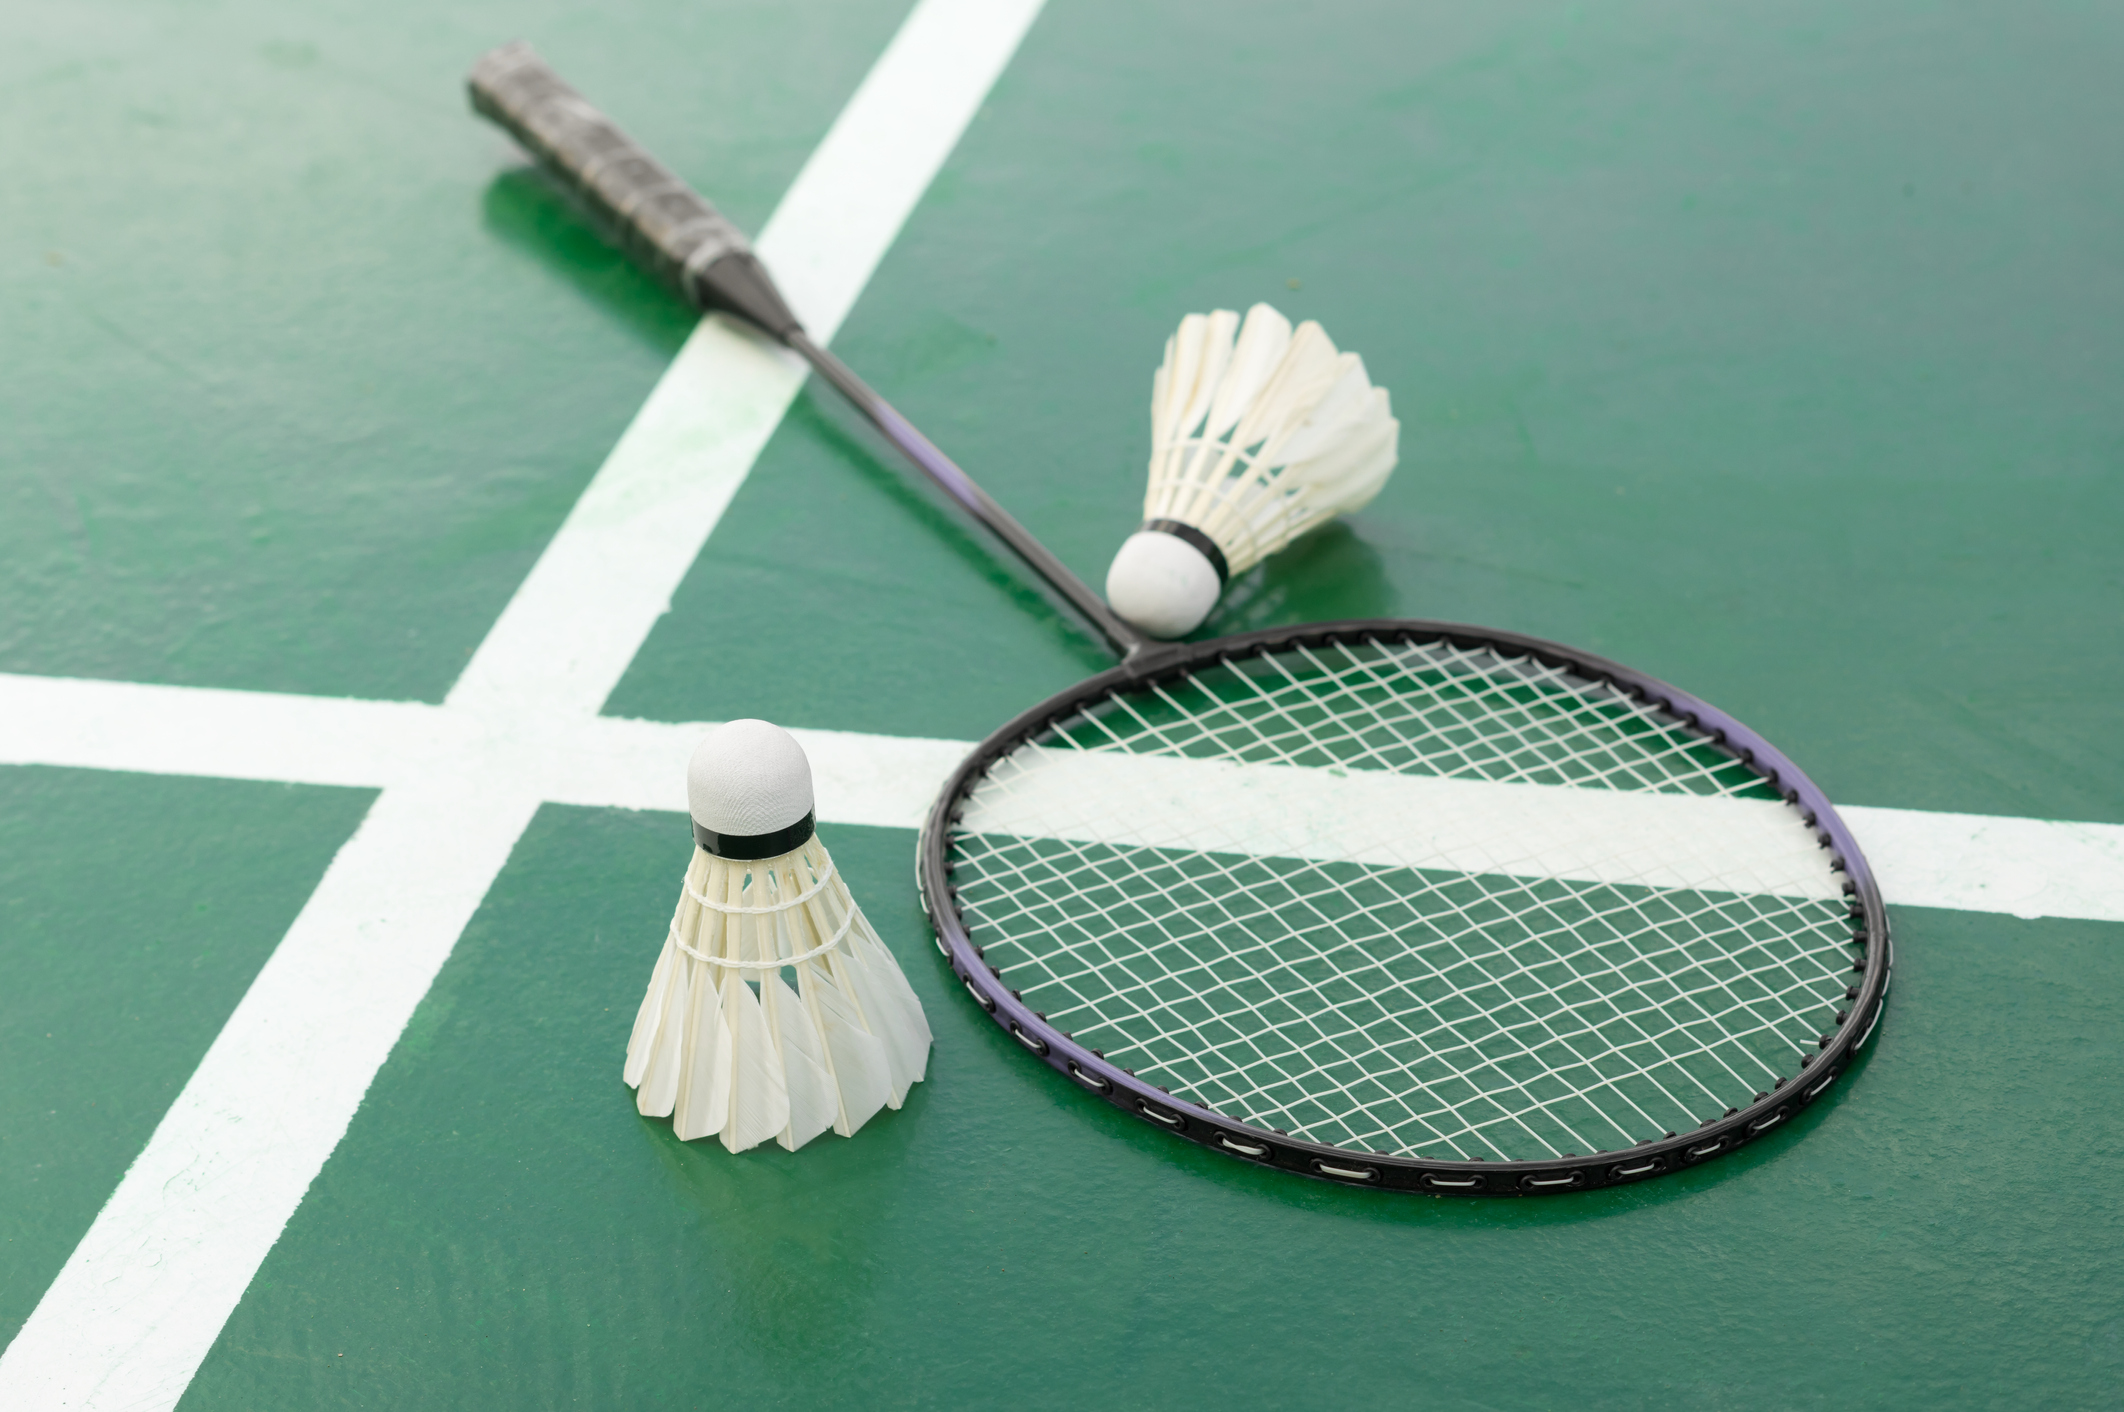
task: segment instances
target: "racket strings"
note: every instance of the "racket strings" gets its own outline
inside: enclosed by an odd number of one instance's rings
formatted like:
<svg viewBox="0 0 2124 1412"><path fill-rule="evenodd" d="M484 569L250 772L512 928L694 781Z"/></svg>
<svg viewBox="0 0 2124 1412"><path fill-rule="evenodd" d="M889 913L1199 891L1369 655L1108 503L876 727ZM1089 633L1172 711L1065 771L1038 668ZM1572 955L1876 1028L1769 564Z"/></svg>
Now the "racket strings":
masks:
<svg viewBox="0 0 2124 1412"><path fill-rule="evenodd" d="M1235 876L1229 860L1200 860L1229 879L1234 895L1256 899L1251 911L1177 895L1216 885L1198 868L1180 889L1113 860L1099 860L1102 873L1172 897L1187 929L1152 920L1140 903L1095 907L1068 926L1040 925L1040 899L989 907L986 898L961 891L967 915L1020 938L989 952L1018 984L1017 955L1043 955L1036 999L1053 1022L1131 1066L1141 1060L1211 1108L1291 1131L1319 1126L1304 1114L1330 1108L1382 1118L1378 1101L1411 1091L1437 1097L1444 1078L1475 1086L1462 1098L1421 1108L1397 1101L1398 1117L1371 1127L1307 1134L1339 1145L1379 1136L1405 1151L1404 1122L1422 1122L1427 1140L1479 1132L1500 1083L1547 1112L1602 1083L1641 1129L1624 1144L1724 1109L1734 1091L1768 1086L1825 1019L1820 983L1840 980L1834 970L1770 953L1738 954L1718 935L1734 914L1707 900L1696 917L1666 916L1664 948L1629 947L1630 918L1642 919L1642 903L1612 897L1607 912L1564 918L1527 883L1478 895L1484 905L1525 897L1518 919L1548 913L1548 925L1489 952L1462 950L1452 929L1429 917L1436 940L1412 939L1411 910L1401 903L1357 902L1340 918L1319 909L1320 896L1351 891L1333 877L1281 907L1268 902L1258 877ZM1439 878L1422 890L1448 901L1447 913L1494 935L1498 908L1450 898L1455 879ZM1566 1086L1547 1098L1511 1075L1513 1060L1534 1060ZM1630 1096L1625 1079L1647 1079L1664 1102L1657 1117ZM1260 934L1304 907L1318 918L1279 937ZM1008 860L998 860L1009 894L1023 900L1029 885ZM1716 1066L1725 1081L1714 1087L1691 1072L1699 1057ZM1742 1073L1722 1051L1735 1043L1752 1062ZM1121 952L1104 939L1135 939L1136 949ZM1595 919L1610 924L1610 936L1590 935ZM1759 911L1742 922L1787 921ZM1412 1082L1381 1087L1389 1073ZM1353 1101L1324 1104L1328 1092Z"/></svg>
<svg viewBox="0 0 2124 1412"><path fill-rule="evenodd" d="M1318 987L1288 963L1287 948L1259 939L1255 927L1277 920L1286 924L1298 906L1317 912L1315 923L1289 927L1289 938L1314 948L1306 958L1333 966L1335 979L1353 983L1373 969L1383 972L1404 946L1412 959L1430 965L1423 941L1406 934L1425 920L1419 915L1389 920L1384 914L1412 912L1397 896L1389 907L1357 901L1335 880L1313 895L1293 893L1291 906L1278 913L1230 869L1220 870L1239 895L1256 901L1250 912L1216 904L1216 916L1190 935L1179 934L1151 919L1133 932L1123 926L1129 919L1092 899L1067 930L1050 928L1055 946L1046 959L1047 981L1079 998L1077 1009L1055 1011L1053 1019L1073 1018L1094 1011L1078 984L1096 984L1101 993L1096 1012L1113 1025L1153 1020L1169 1008L1151 984L1169 982L1194 990L1222 985L1219 962L1251 967L1248 978L1276 972L1292 986ZM1594 990L1602 1006L1615 1006L1615 987L1640 985L1638 973L1654 961L1684 959L1687 947L1678 940L1662 951L1630 950L1614 955L1610 941L1587 933L1620 915L1643 917L1638 905L1627 901L1603 914L1589 905L1584 916L1564 920L1547 901L1536 899L1528 910L1550 913L1546 929L1528 929L1527 941L1554 946L1561 939L1569 948L1537 962L1525 972L1538 983L1542 966L1565 969L1577 990ZM1682 989L1669 975L1657 972L1657 982L1667 993L1661 1001L1688 1002L1715 987L1724 991L1735 1009L1813 986L1819 975L1795 973L1788 958L1768 958L1753 970L1738 957L1722 950L1704 969L1706 984L1693 993ZM1474 956L1456 953L1436 979L1455 988L1497 984L1501 978ZM984 918L1011 932L1022 920L1041 925L1029 907L1006 902L983 910ZM1470 930L1495 923L1495 917L1474 917L1477 909L1453 902L1445 890L1451 878L1426 884ZM1135 952L1121 953L1101 943L1101 937L1139 935L1146 930L1156 936ZM1338 918L1318 912L1317 899L1334 892L1352 902L1350 913ZM1039 883L1006 862L999 869L1023 895L1038 895ZM1396 955L1369 957L1364 944L1382 937L1395 938ZM1183 915L1200 916L1174 889L1152 881ZM1184 945L1197 938L1219 940L1223 950L1207 956ZM1236 933L1256 937L1251 947L1231 948L1228 939ZM1440 1038L1434 1031L1412 1031L1408 1038L1434 1043ZM1679 914L1668 919L1668 931L1697 920ZM1373 922L1372 934L1352 934L1353 922ZM1126 986L1116 978L1140 976L1149 969L1149 980ZM1419 993L1413 1004L1437 1015ZM1699 939L1715 940L1711 930L1699 928ZM1551 988L1551 995L1562 1003L1561 989ZM1440 1027L1454 1023L1440 1014ZM1076 969L1061 964L1066 955ZM1199 891L1200 877L1189 881Z"/></svg>
<svg viewBox="0 0 2124 1412"><path fill-rule="evenodd" d="M1313 767L1336 765L1464 778L1643 791L1768 795L1766 784L1738 761L1662 719L1655 709L1555 665L1442 643L1373 642L1234 659L1214 674L1192 674L1181 688L1161 683L1144 694L1112 698L1111 708L1067 723L1090 733L1078 746Z"/></svg>
<svg viewBox="0 0 2124 1412"><path fill-rule="evenodd" d="M1813 846L1796 813L1772 804L1790 835L1774 859L1701 853L1688 889L1645 883L1696 845L1688 829L1568 841L1593 876L1543 876L1509 835L1482 842L1504 865L1456 870L1400 849L1408 819L1360 820L1352 858L1308 856L1304 839L1274 847L1274 803L1190 821L1185 846L1140 847L1116 840L1135 801L1124 791L1039 789L1055 763L1088 754L1546 785L1593 791L1761 800L1773 793L1753 771L1643 704L1558 667L1449 644L1367 642L1246 657L1146 690L1113 695L995 763L973 793L951 848L961 910L990 960L1053 1023L1175 1093L1246 1121L1341 1147L1438 1157L1537 1157L1623 1146L1715 1117L1788 1076L1831 1018L1853 956L1826 853L1795 896L1788 849ZM1036 800L1038 817L984 833L981 815L1014 798Z"/></svg>

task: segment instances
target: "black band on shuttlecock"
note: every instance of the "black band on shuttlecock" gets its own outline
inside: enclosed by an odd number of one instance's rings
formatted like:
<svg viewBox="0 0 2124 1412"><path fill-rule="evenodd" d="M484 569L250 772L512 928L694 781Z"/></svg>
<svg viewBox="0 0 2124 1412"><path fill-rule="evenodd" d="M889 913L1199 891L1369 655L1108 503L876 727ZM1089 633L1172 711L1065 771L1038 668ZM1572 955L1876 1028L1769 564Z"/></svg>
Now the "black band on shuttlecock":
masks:
<svg viewBox="0 0 2124 1412"><path fill-rule="evenodd" d="M796 823L782 829L762 834L750 835L721 834L707 828L696 820L692 822L694 836L701 849L722 858L739 861L747 861L773 857L792 851L813 837L815 830L815 811L811 811Z"/></svg>
<svg viewBox="0 0 2124 1412"><path fill-rule="evenodd" d="M1218 577L1220 588L1228 584L1230 573L1225 555L1212 539L1196 527L1174 519L1154 519L1143 522L1139 531L1164 533L1180 539L1198 551L1210 562Z"/></svg>

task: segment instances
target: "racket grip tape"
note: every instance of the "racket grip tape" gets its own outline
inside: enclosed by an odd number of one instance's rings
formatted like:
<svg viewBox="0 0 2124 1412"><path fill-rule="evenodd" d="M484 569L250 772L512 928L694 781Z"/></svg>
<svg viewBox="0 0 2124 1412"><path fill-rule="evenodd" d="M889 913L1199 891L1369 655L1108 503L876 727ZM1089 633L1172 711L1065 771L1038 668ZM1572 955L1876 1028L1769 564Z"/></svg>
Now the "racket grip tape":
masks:
<svg viewBox="0 0 2124 1412"><path fill-rule="evenodd" d="M504 128L557 180L615 230L631 254L701 309L726 309L782 340L801 328L740 230L690 187L651 156L561 78L522 40L492 50L475 62L467 81L473 110Z"/></svg>

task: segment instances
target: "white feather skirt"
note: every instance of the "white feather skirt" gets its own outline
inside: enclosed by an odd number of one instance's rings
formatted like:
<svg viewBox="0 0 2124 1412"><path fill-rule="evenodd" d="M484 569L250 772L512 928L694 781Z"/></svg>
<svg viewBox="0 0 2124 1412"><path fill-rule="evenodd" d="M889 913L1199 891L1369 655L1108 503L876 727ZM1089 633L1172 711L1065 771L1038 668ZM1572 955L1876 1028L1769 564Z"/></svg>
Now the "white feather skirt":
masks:
<svg viewBox="0 0 2124 1412"><path fill-rule="evenodd" d="M899 1108L910 1086L924 1077L931 1036L920 1003L891 955L857 906L818 837L775 859L728 861L696 847L676 912L629 1040L624 1072L644 1116L671 1116L681 1140L715 1136L733 1153L772 1139L791 1151L828 1129L849 1137L881 1107Z"/></svg>
<svg viewBox="0 0 2124 1412"><path fill-rule="evenodd" d="M1218 545L1233 576L1337 515L1362 508L1381 490L1397 462L1399 429L1386 390L1373 386L1358 355L1339 352L1318 324L1308 321L1295 330L1274 308L1257 303L1242 321L1231 311L1189 315L1169 342L1153 386L1153 445L1144 510L1145 520L1174 519L1198 528Z"/></svg>

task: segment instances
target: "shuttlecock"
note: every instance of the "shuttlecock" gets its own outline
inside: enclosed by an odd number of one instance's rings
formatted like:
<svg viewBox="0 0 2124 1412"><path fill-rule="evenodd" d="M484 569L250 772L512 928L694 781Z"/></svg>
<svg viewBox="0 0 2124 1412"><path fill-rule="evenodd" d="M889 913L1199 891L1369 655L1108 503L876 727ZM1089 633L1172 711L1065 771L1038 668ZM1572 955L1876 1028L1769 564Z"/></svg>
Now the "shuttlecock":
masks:
<svg viewBox="0 0 2124 1412"><path fill-rule="evenodd" d="M1243 321L1230 310L1188 315L1168 343L1152 389L1152 450L1143 526L1124 542L1107 574L1107 598L1117 614L1157 638L1181 637L1202 623L1229 579L1337 514L1361 508L1379 492L1397 461L1398 428L1385 390L1371 385L1358 355L1339 352L1317 323L1308 321L1293 331L1287 319L1267 304L1255 304Z"/></svg>
<svg viewBox="0 0 2124 1412"><path fill-rule="evenodd" d="M715 1136L733 1153L773 1138L792 1151L829 1128L848 1137L882 1107L899 1108L910 1086L924 1077L931 1036L919 1000L854 900L814 830L813 790L807 757L790 734L763 720L737 720L717 728L696 748L688 768L688 794L696 844L677 909L630 1037L623 1074L644 1116L671 1116L681 1140Z"/></svg>

